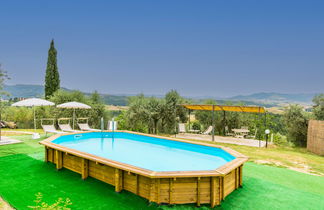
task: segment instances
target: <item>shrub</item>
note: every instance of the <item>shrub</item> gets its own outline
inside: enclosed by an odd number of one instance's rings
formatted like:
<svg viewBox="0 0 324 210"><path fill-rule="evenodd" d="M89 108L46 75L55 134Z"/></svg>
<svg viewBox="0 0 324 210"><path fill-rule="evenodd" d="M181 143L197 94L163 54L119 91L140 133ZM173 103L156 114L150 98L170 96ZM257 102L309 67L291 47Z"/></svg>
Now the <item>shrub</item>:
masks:
<svg viewBox="0 0 324 210"><path fill-rule="evenodd" d="M284 146L291 146L289 142L288 141L286 136L279 133L275 133L273 136L273 142L275 145Z"/></svg>
<svg viewBox="0 0 324 210"><path fill-rule="evenodd" d="M195 130L201 130L201 125L198 121L194 121L192 124L192 129Z"/></svg>
<svg viewBox="0 0 324 210"><path fill-rule="evenodd" d="M35 193L36 199L34 200L35 206L28 206L28 208L32 209L41 210L46 209L46 210L50 209L49 210L53 209L58 210L69 210L71 209L67 207L73 204L72 203L69 198L64 199L62 198L58 198L53 204L49 204L43 201L43 197L42 193L38 192L36 195Z"/></svg>

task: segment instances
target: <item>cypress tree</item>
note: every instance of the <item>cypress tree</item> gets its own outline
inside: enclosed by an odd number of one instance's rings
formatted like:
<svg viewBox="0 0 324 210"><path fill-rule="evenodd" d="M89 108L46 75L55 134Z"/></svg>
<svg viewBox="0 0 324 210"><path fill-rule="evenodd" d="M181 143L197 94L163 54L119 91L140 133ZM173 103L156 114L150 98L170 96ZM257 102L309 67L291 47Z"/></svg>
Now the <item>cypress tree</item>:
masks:
<svg viewBox="0 0 324 210"><path fill-rule="evenodd" d="M57 64L57 52L54 46L54 40L52 40L50 46L48 53L48 58L46 71L45 80L45 98L48 99L51 95L52 97L53 93L59 89L60 89L60 81L58 69Z"/></svg>

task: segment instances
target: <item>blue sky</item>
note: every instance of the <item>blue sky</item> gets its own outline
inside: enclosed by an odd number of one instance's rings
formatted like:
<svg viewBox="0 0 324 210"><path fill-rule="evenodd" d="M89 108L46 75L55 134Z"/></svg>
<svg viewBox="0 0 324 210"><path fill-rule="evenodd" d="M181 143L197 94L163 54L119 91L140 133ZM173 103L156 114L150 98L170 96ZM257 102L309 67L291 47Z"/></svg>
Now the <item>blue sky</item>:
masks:
<svg viewBox="0 0 324 210"><path fill-rule="evenodd" d="M98 90L99 92L115 94L134 94L138 93L153 94L163 94L171 89L176 89L184 96L213 96L222 97L260 92L305 93L324 92L324 1L242 0L233 1L229 0L195 1L190 0L132 1L73 1L46 1L42 0L24 1L9 0L0 2L0 62L12 78L7 84L43 84L50 40L54 37L58 55L58 62L61 79L61 86L84 91Z"/></svg>

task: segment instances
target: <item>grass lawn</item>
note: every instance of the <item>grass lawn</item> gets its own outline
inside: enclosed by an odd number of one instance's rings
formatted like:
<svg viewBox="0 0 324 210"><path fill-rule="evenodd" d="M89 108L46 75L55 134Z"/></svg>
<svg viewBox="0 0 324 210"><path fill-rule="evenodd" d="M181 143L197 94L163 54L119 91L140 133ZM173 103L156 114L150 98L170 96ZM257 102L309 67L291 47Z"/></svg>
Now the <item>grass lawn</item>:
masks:
<svg viewBox="0 0 324 210"><path fill-rule="evenodd" d="M264 165L271 165L273 166L287 168L298 171L317 175L324 176L324 157L322 156L316 155L312 153L307 151L306 148L279 147L271 144L268 148L259 148L239 145L227 144L208 142L208 143L226 146L231 148L249 157L249 161L257 163L261 163ZM203 142L202 140L197 142Z"/></svg>
<svg viewBox="0 0 324 210"><path fill-rule="evenodd" d="M23 143L10 145L0 146L0 196L15 208L20 209L25 209L29 206L34 205L33 201L35 198L34 194L41 192L44 196L44 201L52 203L60 197L65 198L69 198L72 202L71 209L183 209L196 209L195 205L183 205L167 206L163 205L159 206L131 193L124 191L120 193L114 192L114 187L94 179L90 178L83 181L80 175L65 169L57 171L53 163L43 163L43 150L42 146L38 144L38 140L31 140L29 136L16 136L15 138L23 141ZM225 198L221 206L214 209L324 209L324 177L305 174L284 168L256 164L248 161L244 168L244 172L243 188L240 188ZM311 155L302 151L279 149L280 148L265 149L253 148L256 154L242 146L237 146L237 148L231 147L247 155L251 154L256 156L252 160L263 157L267 158L268 151L271 157L280 154L295 155L299 154L304 158L314 160L314 164L318 161L321 165L324 158L318 156L314 157ZM200 209L209 209L208 205L203 205Z"/></svg>

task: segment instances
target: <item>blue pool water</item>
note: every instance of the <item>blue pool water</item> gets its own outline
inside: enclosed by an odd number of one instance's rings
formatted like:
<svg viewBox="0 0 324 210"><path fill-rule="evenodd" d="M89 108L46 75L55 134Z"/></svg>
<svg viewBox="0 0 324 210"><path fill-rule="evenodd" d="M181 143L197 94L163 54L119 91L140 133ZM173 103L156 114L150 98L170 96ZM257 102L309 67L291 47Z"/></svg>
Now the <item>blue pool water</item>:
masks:
<svg viewBox="0 0 324 210"><path fill-rule="evenodd" d="M69 148L88 153L101 157L135 166L154 171L186 171L209 170L213 170L236 158L223 150L218 148L211 147L157 138L134 134L117 132L115 133L106 132L102 133L98 132L92 132L94 133L76 134L62 136L52 141L52 142Z"/></svg>

